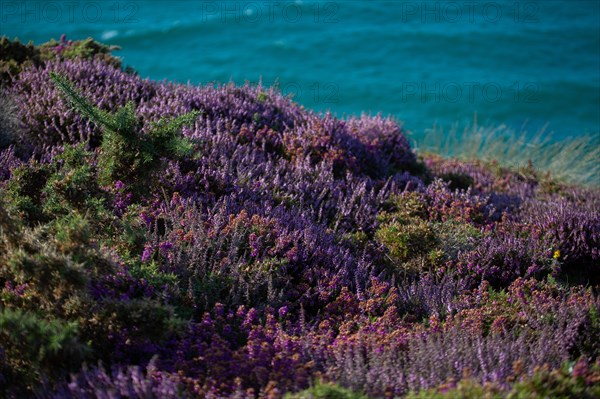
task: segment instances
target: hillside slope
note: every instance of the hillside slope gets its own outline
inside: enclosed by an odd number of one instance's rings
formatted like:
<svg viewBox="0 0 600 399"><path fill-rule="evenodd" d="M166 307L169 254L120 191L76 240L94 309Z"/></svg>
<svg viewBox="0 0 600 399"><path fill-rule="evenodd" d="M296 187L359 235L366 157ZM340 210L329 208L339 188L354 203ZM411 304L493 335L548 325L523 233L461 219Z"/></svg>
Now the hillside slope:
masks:
<svg viewBox="0 0 600 399"><path fill-rule="evenodd" d="M99 398L109 394L128 398L223 397L362 397L543 397L565 395L591 398L600 395L599 343L600 190L559 183L531 168L511 171L491 162L462 162L434 156L416 157L398 122L377 115L343 119L311 112L272 89L250 86L199 87L144 80L112 58L106 47L94 42L56 42L30 49L4 39L2 108L7 110L0 122L0 387L6 397ZM96 107L74 109L66 94L70 81L81 99Z"/></svg>

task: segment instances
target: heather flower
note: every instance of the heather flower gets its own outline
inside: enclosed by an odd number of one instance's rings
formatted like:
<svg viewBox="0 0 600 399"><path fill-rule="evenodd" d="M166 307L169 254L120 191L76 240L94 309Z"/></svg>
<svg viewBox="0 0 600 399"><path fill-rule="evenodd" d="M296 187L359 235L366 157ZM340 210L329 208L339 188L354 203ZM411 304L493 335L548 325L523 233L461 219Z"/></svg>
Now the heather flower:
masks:
<svg viewBox="0 0 600 399"><path fill-rule="evenodd" d="M168 256L170 252L173 248L174 246L172 245L174 244L169 241L164 241L159 244L159 249L161 254L166 257L167 256Z"/></svg>
<svg viewBox="0 0 600 399"><path fill-rule="evenodd" d="M69 383L61 384L54 394L43 396L49 399L75 398L80 399L109 397L105 395L116 395L131 398L181 398L186 396L179 378L175 375L159 371L156 367L157 359L153 359L145 368L134 365L125 367L120 365L108 371L102 366L89 368L85 367L78 373L72 376Z"/></svg>
<svg viewBox="0 0 600 399"><path fill-rule="evenodd" d="M286 306L284 306L280 308L279 307L278 314L280 318L285 318L288 313L288 307Z"/></svg>
<svg viewBox="0 0 600 399"><path fill-rule="evenodd" d="M150 261L152 255L154 250L152 245L150 244L146 244L144 247L143 254L142 252L141 260L142 262L146 262Z"/></svg>
<svg viewBox="0 0 600 399"><path fill-rule="evenodd" d="M115 196L113 202L113 207L117 216L122 216L128 206L132 203L133 197L133 193L126 191L126 185L121 181L119 180L114 183L114 190Z"/></svg>
<svg viewBox="0 0 600 399"><path fill-rule="evenodd" d="M259 239L256 234L257 233L251 233L249 236L249 244L251 248L251 256L253 257L257 257L259 253L260 247L260 243Z"/></svg>
<svg viewBox="0 0 600 399"><path fill-rule="evenodd" d="M141 211L139 215L139 217L143 223L144 223L147 225L151 225L154 219L152 214L149 212L145 211Z"/></svg>

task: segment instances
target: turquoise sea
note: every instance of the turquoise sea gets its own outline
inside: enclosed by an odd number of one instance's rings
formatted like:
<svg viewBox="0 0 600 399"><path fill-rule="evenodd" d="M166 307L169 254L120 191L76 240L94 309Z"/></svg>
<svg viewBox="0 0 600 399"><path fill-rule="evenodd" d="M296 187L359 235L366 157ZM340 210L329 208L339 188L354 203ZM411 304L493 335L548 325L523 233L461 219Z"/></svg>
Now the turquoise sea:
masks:
<svg viewBox="0 0 600 399"><path fill-rule="evenodd" d="M584 134L600 135L600 1L538 1L296 1L112 1L19 1L1 0L0 5L0 34L40 43L66 34L68 39L94 38L123 48L117 54L144 77L202 84L234 81L238 83L261 81L266 85L278 84L281 90L308 108L330 110L340 116L365 112L391 114L404 121L407 128L417 134L436 124L443 127L472 122L476 114L479 124L497 125L503 123L518 129L537 130L545 125L559 138Z"/></svg>

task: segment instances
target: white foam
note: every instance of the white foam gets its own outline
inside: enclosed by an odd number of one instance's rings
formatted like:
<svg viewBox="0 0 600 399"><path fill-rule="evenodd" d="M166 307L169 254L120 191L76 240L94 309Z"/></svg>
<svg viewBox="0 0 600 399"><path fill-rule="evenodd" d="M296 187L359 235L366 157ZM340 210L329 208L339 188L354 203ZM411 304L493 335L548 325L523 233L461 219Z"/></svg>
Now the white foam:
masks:
<svg viewBox="0 0 600 399"><path fill-rule="evenodd" d="M116 30L107 30L109 31L104 31L101 36L101 39L104 40L108 40L118 36L119 32Z"/></svg>

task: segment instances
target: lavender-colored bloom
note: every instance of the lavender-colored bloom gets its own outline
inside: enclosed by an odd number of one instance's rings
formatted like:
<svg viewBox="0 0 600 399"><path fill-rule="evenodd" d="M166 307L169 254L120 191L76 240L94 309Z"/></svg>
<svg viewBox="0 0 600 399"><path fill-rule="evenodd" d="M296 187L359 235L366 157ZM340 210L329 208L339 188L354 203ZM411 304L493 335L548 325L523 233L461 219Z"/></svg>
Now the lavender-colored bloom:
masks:
<svg viewBox="0 0 600 399"><path fill-rule="evenodd" d="M141 257L141 261L144 262L148 262L151 258L153 251L153 247L151 244L147 244L144 246L144 250Z"/></svg>
<svg viewBox="0 0 600 399"><path fill-rule="evenodd" d="M284 306L280 308L279 307L278 314L280 318L285 318L285 317L288 313L288 307L286 306Z"/></svg>
<svg viewBox="0 0 600 399"><path fill-rule="evenodd" d="M70 382L62 386L54 393L38 395L43 398L52 399L72 398L81 399L97 399L102 398L125 397L134 399L153 399L181 398L187 396L181 386L178 376L160 372L156 368L154 358L144 370L139 366L115 367L109 372L102 366L90 368L85 367L81 372L72 376Z"/></svg>
<svg viewBox="0 0 600 399"><path fill-rule="evenodd" d="M14 148L10 147L0 151L0 183L8 180L11 176L11 170L17 167L22 164L22 161L15 155Z"/></svg>

